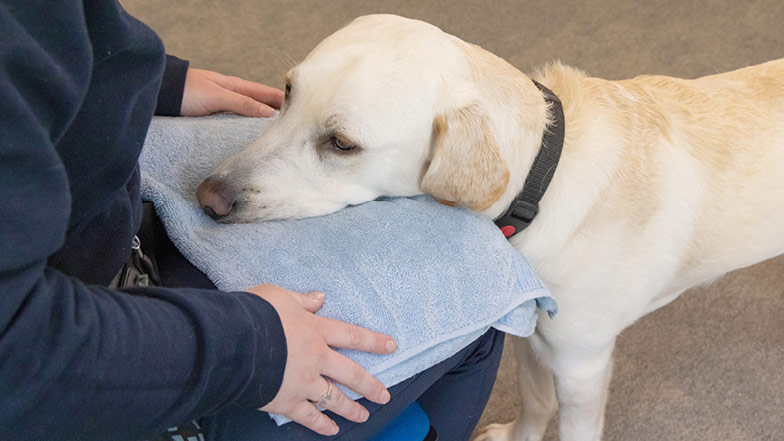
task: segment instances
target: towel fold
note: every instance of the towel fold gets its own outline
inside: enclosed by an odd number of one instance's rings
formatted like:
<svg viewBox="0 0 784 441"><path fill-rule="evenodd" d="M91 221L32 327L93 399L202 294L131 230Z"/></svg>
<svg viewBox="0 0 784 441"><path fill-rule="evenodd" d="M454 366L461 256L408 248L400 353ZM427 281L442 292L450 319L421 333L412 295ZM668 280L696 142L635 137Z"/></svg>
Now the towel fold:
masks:
<svg viewBox="0 0 784 441"><path fill-rule="evenodd" d="M557 305L522 255L510 246L493 222L470 211L441 205L428 196L380 199L316 218L251 224L218 224L201 212L195 199L195 187L224 159L259 137L273 121L224 115L199 118L154 118L140 161L142 173L142 196L153 202L173 243L189 261L206 274L221 290L234 291L269 282L298 292L323 291L326 295L320 315L352 323L393 336L399 345L395 354L381 355L341 350L390 387L449 357L493 327L522 337L533 333L537 319L537 307L554 316Z"/></svg>

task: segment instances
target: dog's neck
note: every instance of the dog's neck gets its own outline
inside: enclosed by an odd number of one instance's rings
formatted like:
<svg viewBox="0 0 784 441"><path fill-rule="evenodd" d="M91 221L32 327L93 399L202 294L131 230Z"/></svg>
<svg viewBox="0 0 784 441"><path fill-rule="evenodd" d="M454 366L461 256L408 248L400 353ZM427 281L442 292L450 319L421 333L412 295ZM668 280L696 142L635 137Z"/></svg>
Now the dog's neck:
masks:
<svg viewBox="0 0 784 441"><path fill-rule="evenodd" d="M601 186L585 175L589 172L584 165L594 155L591 149L600 145L601 140L585 140L591 148L583 149L581 140L588 120L575 121L574 106L579 106L587 98L579 95L585 76L580 72L559 64L554 64L534 75L535 79L553 91L563 102L566 131L558 169L540 203L537 217L526 230L510 238L510 242L525 255L538 270L546 266L565 244L576 228L573 219L582 219L590 209ZM474 81L484 98L500 151L509 171L509 181L503 195L481 214L494 220L506 211L520 192L539 151L543 137L552 120L548 105L541 92L528 76L493 54L477 46L463 43ZM580 199L576 201L572 190L575 185L582 189ZM611 167L611 163L600 167Z"/></svg>
<svg viewBox="0 0 784 441"><path fill-rule="evenodd" d="M509 238L527 228L538 214L540 201L547 189L557 168L563 145L565 126L565 122L562 105L558 97L550 90L539 82L532 80L542 93L544 99L548 104L551 115L551 123L543 135L541 145L527 176L523 188L504 213L495 220L496 225L500 228L505 237Z"/></svg>
<svg viewBox="0 0 784 441"><path fill-rule="evenodd" d="M469 66L473 83L477 88L489 119L488 123L500 149L500 153L509 171L509 178L506 189L499 199L483 210L482 214L492 219L496 219L506 211L522 189L529 170L538 152L542 137L550 121L547 104L543 97L542 93L528 77L502 59L478 46L455 39L456 43L462 48Z"/></svg>
<svg viewBox="0 0 784 441"><path fill-rule="evenodd" d="M617 171L619 151L605 134L611 129L595 129L613 124L602 116L601 103L602 97L594 93L591 85L595 80L572 68L557 63L534 73L533 78L553 91L562 101L566 128L562 152L556 172L539 205L539 213L529 227L509 239L510 243L524 254L543 279L552 283L556 280L558 263L570 245L570 241L580 226L591 220L591 213ZM490 209L481 213L486 216L495 219L506 210L521 190L540 147L542 138L552 118L541 92L531 81L530 77L510 66L514 71L519 88L502 97L495 95L489 105L493 107L492 115L499 117L494 124L499 147L509 169L510 181L504 194ZM486 88L508 92L507 85L487 78Z"/></svg>

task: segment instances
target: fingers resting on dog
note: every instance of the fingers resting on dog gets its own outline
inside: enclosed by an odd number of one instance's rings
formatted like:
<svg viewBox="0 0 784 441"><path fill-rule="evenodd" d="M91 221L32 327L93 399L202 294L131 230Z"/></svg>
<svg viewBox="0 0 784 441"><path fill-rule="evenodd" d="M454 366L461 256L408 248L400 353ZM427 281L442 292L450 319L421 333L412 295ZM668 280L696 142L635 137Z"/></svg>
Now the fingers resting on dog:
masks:
<svg viewBox="0 0 784 441"><path fill-rule="evenodd" d="M275 109L279 109L282 104L284 93L279 89L236 77L227 76L216 72L198 69L189 69L186 76L180 113L185 116L203 116L218 112L225 111L236 113L243 116L260 117L269 117L273 115Z"/></svg>

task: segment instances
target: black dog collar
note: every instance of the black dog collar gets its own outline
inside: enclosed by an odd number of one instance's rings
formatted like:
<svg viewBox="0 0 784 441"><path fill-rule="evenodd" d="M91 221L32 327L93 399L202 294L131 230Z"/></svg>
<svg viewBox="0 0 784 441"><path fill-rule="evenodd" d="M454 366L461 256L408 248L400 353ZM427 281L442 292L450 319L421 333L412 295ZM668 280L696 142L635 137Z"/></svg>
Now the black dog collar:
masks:
<svg viewBox="0 0 784 441"><path fill-rule="evenodd" d="M553 112L554 119L552 123L545 131L540 149L525 181L523 188L504 214L495 220L495 224L500 228L505 237L510 238L530 225L539 210L539 203L553 176L561 154L564 139L565 123L562 104L558 97L550 90L536 81L532 80L537 87L543 92L545 101L550 104Z"/></svg>

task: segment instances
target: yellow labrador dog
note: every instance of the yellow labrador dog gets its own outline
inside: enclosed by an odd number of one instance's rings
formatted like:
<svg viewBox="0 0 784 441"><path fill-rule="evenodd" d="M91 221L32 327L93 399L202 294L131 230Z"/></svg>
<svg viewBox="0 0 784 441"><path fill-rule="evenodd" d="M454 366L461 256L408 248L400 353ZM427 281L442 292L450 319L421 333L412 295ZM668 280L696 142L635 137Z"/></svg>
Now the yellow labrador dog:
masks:
<svg viewBox="0 0 784 441"><path fill-rule="evenodd" d="M684 290L784 252L784 60L692 80L647 75L624 81L605 81L556 63L541 70L533 78L554 92L564 105L565 136L561 158L531 226L509 239L525 255L559 302L559 316L541 320L534 337L515 340L523 407L513 423L488 426L477 438L482 441L539 440L558 408L561 440L597 440L601 437L615 337L638 318L672 301ZM551 105L530 78L496 56L425 23L390 15L363 16L324 40L287 77L285 104L278 119L259 140L225 162L198 188L198 199L207 212L223 222L247 222L321 215L385 195L406 196L427 193L442 201L464 205L492 219L502 215L520 192L554 116Z"/></svg>

